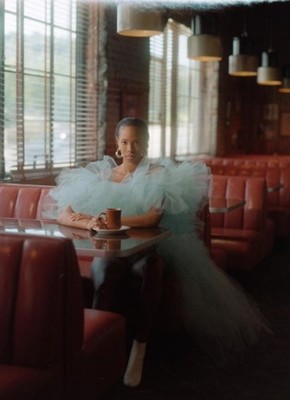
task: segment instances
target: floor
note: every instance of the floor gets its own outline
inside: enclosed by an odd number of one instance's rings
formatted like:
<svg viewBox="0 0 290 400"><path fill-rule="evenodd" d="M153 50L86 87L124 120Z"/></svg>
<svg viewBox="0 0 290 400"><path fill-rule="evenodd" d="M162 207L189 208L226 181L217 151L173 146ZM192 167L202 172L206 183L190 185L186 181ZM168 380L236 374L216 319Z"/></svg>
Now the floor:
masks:
<svg viewBox="0 0 290 400"><path fill-rule="evenodd" d="M158 338L151 342L147 352L142 383L136 388L121 387L115 400L242 400L290 400L290 240L279 244L268 258L254 271L249 274L235 277L256 301L270 324L273 334L262 339L260 343L245 354L242 360L231 362L223 368L217 366L210 357L182 332L175 336L162 341Z"/></svg>

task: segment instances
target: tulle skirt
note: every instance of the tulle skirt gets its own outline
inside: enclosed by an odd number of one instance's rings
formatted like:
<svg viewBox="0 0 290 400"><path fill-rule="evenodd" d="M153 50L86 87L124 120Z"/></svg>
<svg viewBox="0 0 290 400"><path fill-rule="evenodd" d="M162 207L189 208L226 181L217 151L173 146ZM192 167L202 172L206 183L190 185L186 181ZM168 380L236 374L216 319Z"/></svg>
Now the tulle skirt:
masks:
<svg viewBox="0 0 290 400"><path fill-rule="evenodd" d="M239 285L214 264L204 243L198 238L197 229L196 212L208 194L209 173L208 168L201 163L194 164L185 162L177 165L167 160L161 160L157 168L151 169L149 160L144 159L133 174L125 181L121 183L111 182L111 171L116 165L113 159L105 156L104 160L89 164L87 168L65 169L58 178L58 185L50 194L58 203L59 210L70 204L74 210L95 215L108 207L120 207L123 215L142 214L152 207L158 208L163 214L161 225L171 230L171 236L159 245L158 252L166 259L169 269L179 281L182 288L183 318L186 329L195 337L214 341L222 354L228 351L239 352L257 342L262 333L270 332L261 314L254 303Z"/></svg>

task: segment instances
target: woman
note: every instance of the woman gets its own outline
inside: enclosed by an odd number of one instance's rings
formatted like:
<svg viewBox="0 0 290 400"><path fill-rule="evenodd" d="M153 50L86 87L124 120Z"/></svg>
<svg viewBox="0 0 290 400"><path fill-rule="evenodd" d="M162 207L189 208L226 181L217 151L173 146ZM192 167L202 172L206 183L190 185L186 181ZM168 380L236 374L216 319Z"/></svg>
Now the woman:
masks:
<svg viewBox="0 0 290 400"><path fill-rule="evenodd" d="M183 298L184 323L189 332L197 338L213 340L223 355L225 350L239 351L256 342L260 334L267 329L261 316L240 288L230 280L228 276L216 267L202 241L198 239L198 227L196 214L208 193L209 173L207 167L201 163L187 163L175 164L167 160L152 165L145 157L148 145L149 136L146 124L141 120L133 118L125 118L118 123L116 130L116 158L122 158L122 163L118 166L113 159L107 156L101 161L90 163L87 167L74 170L64 170L58 180L58 187L51 193L58 201L58 206L64 210L59 216L59 223L90 229L98 224L96 214L108 207L122 207L122 224L134 227L151 227L159 224L170 229L173 234L158 246L158 252L166 261L167 268L177 276L182 286ZM133 387L140 382L147 338L143 337L141 343L137 340L133 345L124 381ZM107 269L104 265L98 266L98 260L93 271ZM157 257L155 262L162 271L162 262ZM162 275L160 271L158 285L161 284ZM94 278L98 289L98 278Z"/></svg>
<svg viewBox="0 0 290 400"><path fill-rule="evenodd" d="M117 150L116 157L123 158L123 162L118 166L110 157L105 157L103 161L89 164L86 169L72 170L64 170L58 178L59 186L53 191L52 196L58 200L58 205L61 210L57 221L62 224L87 229L99 226L101 222L95 216L101 211L109 207L115 207L118 203L122 210L122 225L133 227L149 228L158 226L162 216L162 209L154 207L143 208L145 211L130 215L128 204L128 196L132 196L131 178L147 151L149 136L147 126L142 120L134 119L125 119L117 126L116 133ZM162 258L151 251L147 256L138 256L128 259L107 259L96 258L92 265L92 277L95 289L94 308L119 312L124 312L122 300L125 296L126 288L126 281L134 274L142 280L138 302L138 316L133 343L124 379L124 383L128 386L136 386L140 383L147 341L153 321L161 296L162 280L165 264ZM155 167L151 166L148 170L149 174L154 173ZM142 197L138 196L137 204L142 201ZM92 215L83 212L90 211ZM75 209L81 212L74 212Z"/></svg>

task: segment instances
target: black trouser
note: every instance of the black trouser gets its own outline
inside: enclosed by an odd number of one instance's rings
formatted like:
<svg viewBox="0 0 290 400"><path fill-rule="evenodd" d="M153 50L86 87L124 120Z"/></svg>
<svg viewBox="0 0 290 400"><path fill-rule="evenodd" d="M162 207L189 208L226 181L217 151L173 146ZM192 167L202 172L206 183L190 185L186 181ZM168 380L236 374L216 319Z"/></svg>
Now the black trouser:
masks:
<svg viewBox="0 0 290 400"><path fill-rule="evenodd" d="M92 265L92 278L95 289L95 293L93 307L97 309L122 313L126 315L126 309L132 305L136 307L137 311L137 317L134 338L140 342L146 342L149 334L160 302L162 291L163 274L165 266L164 260L157 253L151 253L135 261L129 258L95 258Z"/></svg>

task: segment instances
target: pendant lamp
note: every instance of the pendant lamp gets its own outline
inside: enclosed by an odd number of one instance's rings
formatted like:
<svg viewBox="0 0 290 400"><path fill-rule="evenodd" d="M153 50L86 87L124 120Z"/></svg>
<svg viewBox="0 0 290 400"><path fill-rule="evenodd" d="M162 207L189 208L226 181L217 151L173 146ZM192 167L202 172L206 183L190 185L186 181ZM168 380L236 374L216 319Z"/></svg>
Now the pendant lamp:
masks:
<svg viewBox="0 0 290 400"><path fill-rule="evenodd" d="M229 74L233 76L248 77L257 75L257 70L259 61L258 57L254 53L254 49L252 41L245 32L242 36L233 38L233 46L232 48L233 54L229 56L228 63L228 70Z"/></svg>
<svg viewBox="0 0 290 400"><path fill-rule="evenodd" d="M221 39L217 36L213 34L209 33L205 33L206 31L202 26L201 15L197 15L192 18L192 29L193 35L189 37L187 42L188 48L188 58L195 60L206 62L216 61L220 61L222 58L222 50Z"/></svg>
<svg viewBox="0 0 290 400"><path fill-rule="evenodd" d="M162 16L160 12L149 8L144 8L139 5L130 4L126 3L120 3L117 8L117 33L124 36L135 37L148 37L161 34L163 31L163 25Z"/></svg>
<svg viewBox="0 0 290 400"><path fill-rule="evenodd" d="M282 70L282 86L277 90L281 93L290 93L290 64L288 64L284 66Z"/></svg>
<svg viewBox="0 0 290 400"><path fill-rule="evenodd" d="M262 54L261 66L258 68L257 79L257 83L261 85L265 85L276 86L281 85L281 80L279 76L279 70L277 66L278 65L277 58L277 54L271 49L267 51L264 51Z"/></svg>

